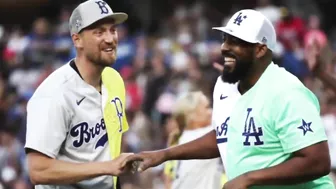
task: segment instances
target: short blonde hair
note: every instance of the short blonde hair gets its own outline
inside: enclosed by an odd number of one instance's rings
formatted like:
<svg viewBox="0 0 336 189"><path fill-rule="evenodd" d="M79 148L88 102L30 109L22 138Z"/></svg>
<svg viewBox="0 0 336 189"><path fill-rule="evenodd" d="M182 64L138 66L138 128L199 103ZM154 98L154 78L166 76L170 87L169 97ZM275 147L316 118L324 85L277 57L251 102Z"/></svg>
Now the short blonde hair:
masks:
<svg viewBox="0 0 336 189"><path fill-rule="evenodd" d="M191 112L195 111L199 103L204 95L203 92L199 91L194 91L196 92L189 92L185 94L180 96L177 100L174 106L172 113L172 116L177 122L181 133L187 125L190 120L192 119Z"/></svg>

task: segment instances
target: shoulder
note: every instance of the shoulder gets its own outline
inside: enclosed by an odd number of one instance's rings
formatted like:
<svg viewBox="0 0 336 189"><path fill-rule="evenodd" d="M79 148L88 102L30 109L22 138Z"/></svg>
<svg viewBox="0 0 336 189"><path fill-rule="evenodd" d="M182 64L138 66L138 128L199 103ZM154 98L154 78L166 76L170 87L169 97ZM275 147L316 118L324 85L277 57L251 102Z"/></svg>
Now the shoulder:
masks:
<svg viewBox="0 0 336 189"><path fill-rule="evenodd" d="M318 100L314 93L309 89L295 76L287 71L283 68L281 68L276 65L273 66L276 66L273 75L273 79L270 79L272 83L268 83L269 89L268 91L273 94L272 96L277 99L273 99L276 100L281 101L282 104L285 104L285 102L290 102L300 100L307 100L312 101L315 105L319 106Z"/></svg>
<svg viewBox="0 0 336 189"><path fill-rule="evenodd" d="M67 87L66 87L74 77L75 75L76 74L68 64L65 64L53 72L38 86L34 93L32 97L32 99L41 98L47 98L60 97L65 92Z"/></svg>
<svg viewBox="0 0 336 189"><path fill-rule="evenodd" d="M295 76L283 68L278 66L279 65L271 64L271 69L270 71L264 79L267 84L267 89L268 87L270 92L272 91L276 93L282 92L297 88L301 89L305 89L306 88L302 82Z"/></svg>

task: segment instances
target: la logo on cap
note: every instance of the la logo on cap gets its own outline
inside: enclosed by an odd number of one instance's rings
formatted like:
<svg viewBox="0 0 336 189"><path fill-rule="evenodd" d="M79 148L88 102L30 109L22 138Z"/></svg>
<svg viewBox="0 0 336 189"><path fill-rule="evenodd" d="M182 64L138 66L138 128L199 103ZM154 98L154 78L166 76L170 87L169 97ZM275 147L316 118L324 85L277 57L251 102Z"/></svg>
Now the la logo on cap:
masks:
<svg viewBox="0 0 336 189"><path fill-rule="evenodd" d="M234 24L236 24L240 26L241 22L248 17L245 15L243 17L241 11L236 18L235 17Z"/></svg>

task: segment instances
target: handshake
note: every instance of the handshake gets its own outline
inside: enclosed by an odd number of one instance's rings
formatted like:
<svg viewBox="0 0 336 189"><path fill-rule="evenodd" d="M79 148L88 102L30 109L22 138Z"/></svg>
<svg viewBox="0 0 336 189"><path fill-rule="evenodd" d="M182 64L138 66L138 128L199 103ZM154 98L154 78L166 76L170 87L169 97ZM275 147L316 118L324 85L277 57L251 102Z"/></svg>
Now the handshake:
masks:
<svg viewBox="0 0 336 189"><path fill-rule="evenodd" d="M106 163L110 163L114 165L110 166L110 168L114 169L109 173L113 176L118 176L130 172L134 174L136 172L142 172L146 170L151 167L154 167L161 164L166 161L167 161L165 150L161 150L157 151L143 152L137 154L131 153L123 153L119 156L113 160Z"/></svg>

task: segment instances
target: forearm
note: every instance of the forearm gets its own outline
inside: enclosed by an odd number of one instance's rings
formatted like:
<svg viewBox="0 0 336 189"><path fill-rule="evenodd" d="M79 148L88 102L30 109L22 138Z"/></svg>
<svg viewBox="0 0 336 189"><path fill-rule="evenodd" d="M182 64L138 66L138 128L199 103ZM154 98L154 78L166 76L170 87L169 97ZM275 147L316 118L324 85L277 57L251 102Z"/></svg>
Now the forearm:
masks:
<svg viewBox="0 0 336 189"><path fill-rule="evenodd" d="M190 142L180 145L175 146L164 150L165 152L166 161L169 160L177 160L198 159L209 159L219 157L220 155L217 145L216 136L216 131L212 131L202 137Z"/></svg>
<svg viewBox="0 0 336 189"><path fill-rule="evenodd" d="M317 179L318 178L327 174L328 168L318 161L307 161L305 157L293 157L287 161L276 166L269 168L253 171L246 173L247 178L250 182L250 186L261 185L288 185L297 184Z"/></svg>
<svg viewBox="0 0 336 189"><path fill-rule="evenodd" d="M78 182L107 174L107 168L109 167L104 166L104 162L80 163L72 163L59 160L51 159L44 159L48 157L41 157L38 161L34 160L35 162L30 166L31 170L30 171L30 175L31 179L34 184L55 184L59 185L68 184L73 184Z"/></svg>

